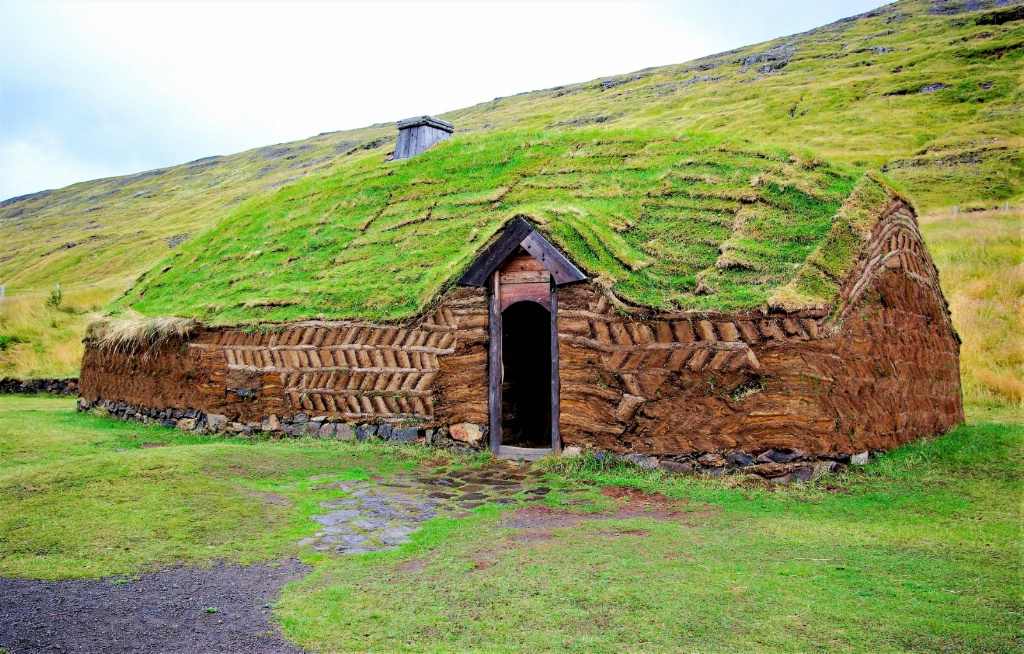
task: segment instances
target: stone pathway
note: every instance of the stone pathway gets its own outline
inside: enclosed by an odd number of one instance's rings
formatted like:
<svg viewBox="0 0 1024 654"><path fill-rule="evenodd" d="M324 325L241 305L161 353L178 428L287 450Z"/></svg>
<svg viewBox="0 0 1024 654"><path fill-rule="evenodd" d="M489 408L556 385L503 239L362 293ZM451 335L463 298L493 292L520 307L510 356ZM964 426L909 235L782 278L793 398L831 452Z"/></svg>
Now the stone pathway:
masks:
<svg viewBox="0 0 1024 654"><path fill-rule="evenodd" d="M337 481L323 484L314 488L345 490L346 496L322 502L319 506L329 510L311 518L323 527L313 537L300 540L298 545L313 546L315 550L351 554L397 549L401 544L410 542L410 535L421 528L423 522L440 515L456 515L487 503L512 504L539 500L552 490L537 479L544 473L511 469L492 468L479 470L458 470L438 475L426 473L374 479L374 483L362 481ZM337 475L315 475L312 480L328 479Z"/></svg>

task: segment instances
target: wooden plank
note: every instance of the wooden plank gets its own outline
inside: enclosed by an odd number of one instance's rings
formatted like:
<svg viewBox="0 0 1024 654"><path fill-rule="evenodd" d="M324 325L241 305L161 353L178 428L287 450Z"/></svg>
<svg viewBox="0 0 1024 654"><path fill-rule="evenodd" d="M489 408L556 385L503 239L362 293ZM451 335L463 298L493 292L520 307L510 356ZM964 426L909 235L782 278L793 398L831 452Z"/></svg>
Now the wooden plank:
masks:
<svg viewBox="0 0 1024 654"><path fill-rule="evenodd" d="M529 283L501 285L500 302L500 310L503 311L514 303L522 301L533 301L550 310L551 293L549 281L540 283Z"/></svg>
<svg viewBox="0 0 1024 654"><path fill-rule="evenodd" d="M501 267L502 272L523 272L527 271L542 272L547 272L547 270L541 262L524 250L519 250L505 261Z"/></svg>
<svg viewBox="0 0 1024 654"><path fill-rule="evenodd" d="M531 231L521 242L522 247L542 263L551 273L558 285L586 280L586 276L536 231Z"/></svg>
<svg viewBox="0 0 1024 654"><path fill-rule="evenodd" d="M544 448L525 448L509 446L501 446L495 453L499 458L512 460L535 461L548 455L553 454L555 450Z"/></svg>
<svg viewBox="0 0 1024 654"><path fill-rule="evenodd" d="M559 426L560 418L560 390L558 320L557 313L557 288L554 284L550 284L550 304L549 308L551 319L551 432L552 451L557 452L561 450L561 443Z"/></svg>
<svg viewBox="0 0 1024 654"><path fill-rule="evenodd" d="M550 274L547 270L537 271L507 271L503 270L500 274L500 283L504 285L509 284L536 283L548 283L551 278Z"/></svg>
<svg viewBox="0 0 1024 654"><path fill-rule="evenodd" d="M489 338L490 336L488 365L489 371L489 393L488 404L489 420L489 443L491 451L497 454L501 446L501 433L502 421L501 417L502 353L501 341L502 333L501 310L500 304L501 296L501 286L497 275L493 275L490 308Z"/></svg>

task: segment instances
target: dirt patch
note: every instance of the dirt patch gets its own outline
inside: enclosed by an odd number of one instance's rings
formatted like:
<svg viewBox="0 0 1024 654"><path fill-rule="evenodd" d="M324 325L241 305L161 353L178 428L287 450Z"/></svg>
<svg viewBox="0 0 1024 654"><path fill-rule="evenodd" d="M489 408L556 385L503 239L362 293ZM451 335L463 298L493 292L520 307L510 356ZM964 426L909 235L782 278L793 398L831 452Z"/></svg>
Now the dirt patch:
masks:
<svg viewBox="0 0 1024 654"><path fill-rule="evenodd" d="M534 505L517 510L500 523L498 527L509 527L517 529L560 528L576 526L584 521L599 516L593 516L551 508L551 507Z"/></svg>
<svg viewBox="0 0 1024 654"><path fill-rule="evenodd" d="M167 443L161 442L149 442L147 443L143 443L138 446L142 449L145 449L161 447L165 447Z"/></svg>
<svg viewBox="0 0 1024 654"><path fill-rule="evenodd" d="M622 536L645 536L649 534L649 530L641 529L624 529L622 530L617 530L601 532L601 535L608 538L614 538Z"/></svg>
<svg viewBox="0 0 1024 654"><path fill-rule="evenodd" d="M607 487L601 489L601 493L608 497L619 500L618 506L610 513L604 513L603 517L615 519L625 519L645 517L660 520L676 520L691 516L694 512L684 509L683 506L689 502L685 499L673 501L661 493L646 493L637 489L620 487Z"/></svg>
<svg viewBox="0 0 1024 654"><path fill-rule="evenodd" d="M18 654L37 652L101 652L105 653L166 652L203 654L216 651L301 654L302 650L286 642L272 627L270 606L285 583L301 578L310 568L293 559L274 565L218 565L204 569L179 567L130 579L75 580L54 582L0 577L0 647Z"/></svg>
<svg viewBox="0 0 1024 654"><path fill-rule="evenodd" d="M525 531L515 535L512 539L520 541L551 539L551 529L574 527L588 520L620 520L636 518L646 518L684 522L696 516L710 517L718 512L714 509L695 511L686 508L687 500L671 500L659 492L652 494L630 488L608 487L601 489L601 494L619 501L610 509L595 513L583 513L537 505L524 507L507 516L498 526ZM639 533L643 530L617 530L615 534ZM529 533L546 534L546 537L531 538Z"/></svg>
<svg viewBox="0 0 1024 654"><path fill-rule="evenodd" d="M255 491L250 491L248 494L259 498L269 504L287 508L293 506L291 500L281 495L269 492Z"/></svg>
<svg viewBox="0 0 1024 654"><path fill-rule="evenodd" d="M400 572L416 572L421 571L427 568L428 562L423 559L413 559L413 560L402 562L396 566L396 570Z"/></svg>
<svg viewBox="0 0 1024 654"><path fill-rule="evenodd" d="M534 542L551 540L554 536L553 532L549 529L520 529L512 536L512 540L519 542Z"/></svg>

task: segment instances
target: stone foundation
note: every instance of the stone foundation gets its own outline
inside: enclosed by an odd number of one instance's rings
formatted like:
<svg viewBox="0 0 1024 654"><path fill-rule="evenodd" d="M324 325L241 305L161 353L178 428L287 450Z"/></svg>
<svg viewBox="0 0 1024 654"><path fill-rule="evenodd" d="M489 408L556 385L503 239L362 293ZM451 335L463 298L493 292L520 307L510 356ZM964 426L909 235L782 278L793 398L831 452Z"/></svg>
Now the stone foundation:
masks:
<svg viewBox="0 0 1024 654"><path fill-rule="evenodd" d="M260 422L244 423L230 420L221 414L206 414L193 408L161 410L102 400L95 402L79 399L78 410L82 412L103 412L106 416L126 421L162 426L195 433L247 436L259 434L281 437L308 437L346 441L381 440L396 444L412 443L443 448L465 454L477 453L486 447L486 426L463 423L447 428L435 429L368 424L353 425L338 419L301 414L281 420L274 415ZM571 446L562 451L565 457L593 456L597 461L612 460L624 461L643 469L657 469L673 474L691 474L712 477L733 474L755 475L779 483L810 480L815 477L838 471L850 464L865 464L872 453L864 452L854 456L814 457L800 451L728 452L723 455L711 453L659 457L633 453L622 455L594 449Z"/></svg>
<svg viewBox="0 0 1024 654"><path fill-rule="evenodd" d="M2 378L0 382L0 394L46 394L74 396L78 394L78 378L53 379L45 378L22 380L10 378Z"/></svg>

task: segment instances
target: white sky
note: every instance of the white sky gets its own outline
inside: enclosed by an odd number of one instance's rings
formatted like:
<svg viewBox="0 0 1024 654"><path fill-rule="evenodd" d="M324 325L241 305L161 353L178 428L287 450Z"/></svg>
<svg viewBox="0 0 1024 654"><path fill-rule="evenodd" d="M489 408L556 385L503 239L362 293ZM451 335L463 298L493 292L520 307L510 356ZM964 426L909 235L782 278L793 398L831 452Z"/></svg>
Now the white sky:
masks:
<svg viewBox="0 0 1024 654"><path fill-rule="evenodd" d="M106 176L125 174L342 129L460 108L497 97L687 60L805 30L882 5L885 0L707 0L643 2L59 2L0 0L0 199Z"/></svg>

